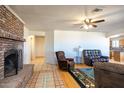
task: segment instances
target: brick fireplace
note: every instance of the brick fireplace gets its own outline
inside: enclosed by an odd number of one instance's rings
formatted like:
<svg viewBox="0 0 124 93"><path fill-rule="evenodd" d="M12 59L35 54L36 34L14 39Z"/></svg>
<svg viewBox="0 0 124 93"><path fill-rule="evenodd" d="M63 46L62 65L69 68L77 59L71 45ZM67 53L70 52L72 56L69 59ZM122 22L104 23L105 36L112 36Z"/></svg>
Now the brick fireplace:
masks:
<svg viewBox="0 0 124 93"><path fill-rule="evenodd" d="M10 12L8 8L2 5L0 5L0 79L4 79L5 77L5 57L7 52L11 50L17 50L18 54L18 70L22 69L23 67L23 42L25 41L23 37L24 30L22 29L24 29L24 25L14 14Z"/></svg>

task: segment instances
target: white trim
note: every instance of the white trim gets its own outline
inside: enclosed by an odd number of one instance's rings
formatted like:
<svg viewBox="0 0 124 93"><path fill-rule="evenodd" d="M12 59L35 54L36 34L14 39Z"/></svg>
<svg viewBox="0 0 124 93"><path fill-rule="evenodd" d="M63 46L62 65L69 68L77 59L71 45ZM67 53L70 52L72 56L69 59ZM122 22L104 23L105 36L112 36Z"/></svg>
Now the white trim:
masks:
<svg viewBox="0 0 124 93"><path fill-rule="evenodd" d="M13 14L24 24L25 24L25 23L14 11L7 5L4 6Z"/></svg>

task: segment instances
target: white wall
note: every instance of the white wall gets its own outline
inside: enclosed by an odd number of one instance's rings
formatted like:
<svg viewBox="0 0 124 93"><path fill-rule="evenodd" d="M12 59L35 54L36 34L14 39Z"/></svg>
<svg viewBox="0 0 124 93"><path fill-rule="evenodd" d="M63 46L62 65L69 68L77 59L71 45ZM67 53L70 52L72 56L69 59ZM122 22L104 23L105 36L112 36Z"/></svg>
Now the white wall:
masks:
<svg viewBox="0 0 124 93"><path fill-rule="evenodd" d="M101 49L104 56L105 55L109 55L109 40L110 39L106 38L104 33L96 32L89 32L73 31L63 31L57 30L55 31L51 30L43 32L44 31L29 31L26 27L25 30L24 36L26 40L26 42L24 44L24 63L30 63L31 59L31 47L30 42L31 42L30 40L32 36L36 36L37 35L41 36L45 36L45 53L46 61L44 62L52 64L56 64L55 57L55 51L61 50L65 51L66 56L69 57L74 57L76 56L76 52L74 52L74 48L78 47L79 45L83 48L81 49Z"/></svg>
<svg viewBox="0 0 124 93"><path fill-rule="evenodd" d="M26 39L26 42L24 42L24 54L23 55L24 57L23 58L24 58L24 64L29 64L31 62L31 56L33 56L33 59L35 57L35 52L34 52L34 49L35 49L34 46L33 47L31 47L32 46L32 43L34 45L35 41L34 41L34 38L35 36L45 36L45 32L44 31L30 31L28 28L24 27L24 37ZM31 50L32 50L32 53L31 53ZM32 39L33 39L33 40ZM32 41L33 41L33 42Z"/></svg>
<svg viewBox="0 0 124 93"><path fill-rule="evenodd" d="M24 63L28 63L27 64L31 62L31 38L33 38L35 36L44 36L45 38L45 62L51 64L56 64L55 60L54 45L54 31L53 30L43 31L32 31L28 30L25 26L24 33L25 36L23 37L27 40L26 41L24 44Z"/></svg>
<svg viewBox="0 0 124 93"><path fill-rule="evenodd" d="M101 50L103 55L105 55L109 56L109 39L105 37L105 34L100 32L89 32L73 31L62 31L56 30L54 33L54 51L62 50L65 51L66 56L69 57L75 57L76 55L76 51L75 53L74 48L78 47L79 45L82 47L82 51L84 49L99 49Z"/></svg>
<svg viewBox="0 0 124 93"><path fill-rule="evenodd" d="M45 51L46 63L55 64L56 64L55 58L54 47L54 31L52 30L48 30L50 31L46 31L45 42Z"/></svg>
<svg viewBox="0 0 124 93"><path fill-rule="evenodd" d="M31 31L30 30L29 35L40 36L45 36L45 31Z"/></svg>
<svg viewBox="0 0 124 93"><path fill-rule="evenodd" d="M31 53L30 55L31 51L30 53L31 48L30 45L31 47L30 43L29 30L28 28L24 27L24 37L26 40L26 42L24 42L24 51L23 58L24 64L26 64L30 63L31 59Z"/></svg>

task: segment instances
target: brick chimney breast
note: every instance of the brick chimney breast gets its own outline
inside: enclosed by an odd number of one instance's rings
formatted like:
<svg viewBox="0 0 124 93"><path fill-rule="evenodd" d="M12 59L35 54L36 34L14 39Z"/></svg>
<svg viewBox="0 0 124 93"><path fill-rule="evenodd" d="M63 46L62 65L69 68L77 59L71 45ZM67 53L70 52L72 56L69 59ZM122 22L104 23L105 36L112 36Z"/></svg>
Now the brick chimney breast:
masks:
<svg viewBox="0 0 124 93"><path fill-rule="evenodd" d="M0 79L4 79L4 53L9 50L12 49L22 50L23 53L23 42L26 40L23 38L24 34L24 24L13 14L3 5L0 5ZM24 60L20 61L18 62L22 62ZM21 54L23 54L22 52Z"/></svg>

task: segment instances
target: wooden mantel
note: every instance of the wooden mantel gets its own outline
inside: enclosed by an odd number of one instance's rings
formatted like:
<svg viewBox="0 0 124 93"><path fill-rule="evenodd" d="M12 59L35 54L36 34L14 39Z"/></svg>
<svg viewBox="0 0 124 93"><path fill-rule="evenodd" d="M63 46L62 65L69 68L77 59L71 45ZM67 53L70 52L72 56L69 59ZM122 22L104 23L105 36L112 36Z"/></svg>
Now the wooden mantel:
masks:
<svg viewBox="0 0 124 93"><path fill-rule="evenodd" d="M22 42L25 42L25 39L20 37L16 35L14 35L6 31L4 31L0 29L0 38L9 39Z"/></svg>

